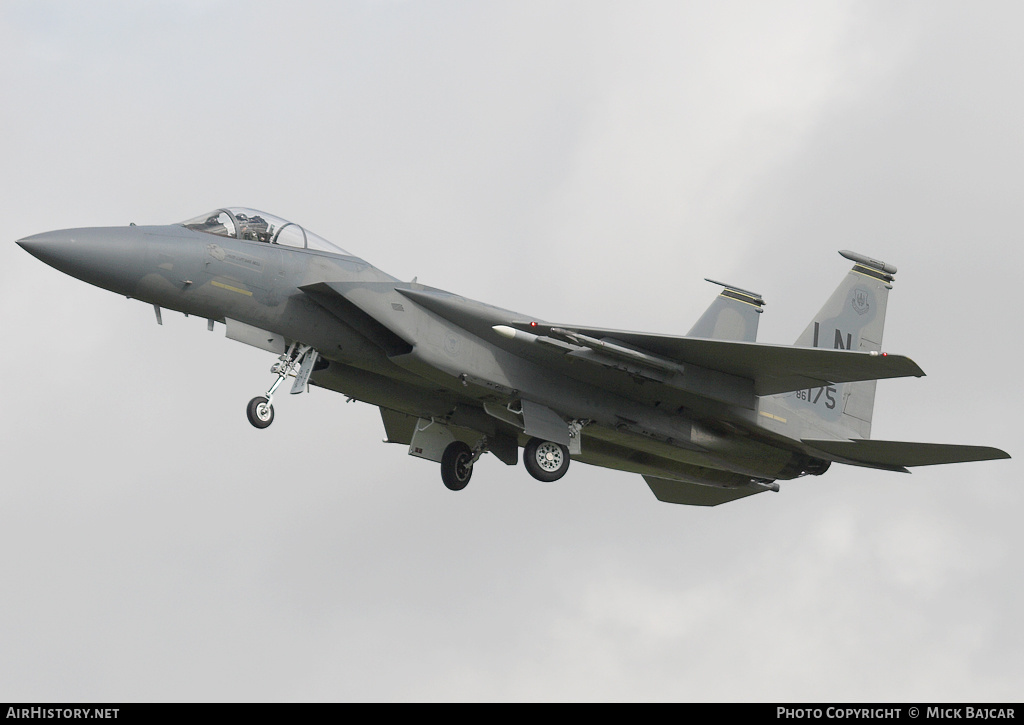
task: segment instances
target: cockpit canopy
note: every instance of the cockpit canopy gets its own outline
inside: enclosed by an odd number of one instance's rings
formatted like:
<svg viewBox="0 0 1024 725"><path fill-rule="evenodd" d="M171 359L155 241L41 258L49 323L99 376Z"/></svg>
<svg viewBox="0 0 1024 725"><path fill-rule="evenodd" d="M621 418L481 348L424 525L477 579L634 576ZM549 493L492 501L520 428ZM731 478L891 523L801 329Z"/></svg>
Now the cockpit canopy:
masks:
<svg viewBox="0 0 1024 725"><path fill-rule="evenodd" d="M224 237L324 251L348 255L346 251L298 225L271 214L252 209L237 207L219 209L180 223L187 228Z"/></svg>

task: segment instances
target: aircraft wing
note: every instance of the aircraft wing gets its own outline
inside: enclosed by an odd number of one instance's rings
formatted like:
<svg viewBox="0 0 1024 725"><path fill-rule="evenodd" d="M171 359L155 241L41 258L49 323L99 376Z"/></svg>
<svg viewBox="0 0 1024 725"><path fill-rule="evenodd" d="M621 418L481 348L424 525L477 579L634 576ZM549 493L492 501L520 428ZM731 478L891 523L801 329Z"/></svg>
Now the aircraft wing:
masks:
<svg viewBox="0 0 1024 725"><path fill-rule="evenodd" d="M512 313L438 290L399 289L401 294L472 333L487 336L496 331L507 338L515 331L523 333L523 340L539 343L537 347L552 355L574 354L575 359L586 360L600 364L609 358L615 358L639 367L662 372L680 372L689 365L753 381L753 393L762 396L849 382L925 375L920 367L908 357L848 350L836 350L713 339L684 337L509 319Z"/></svg>
<svg viewBox="0 0 1024 725"><path fill-rule="evenodd" d="M803 439L803 443L813 449L816 454L833 461L858 466L908 472L907 467L1002 459L1009 458L1009 454L997 448L980 446L876 440L870 439L842 440L821 440Z"/></svg>
<svg viewBox="0 0 1024 725"><path fill-rule="evenodd" d="M754 381L754 393L763 396L840 383L924 375L920 367L908 357L847 350L834 350L747 342L680 337L636 332L533 323L513 322L511 327L528 333L572 341L572 337L599 351L618 352L623 346L678 365L692 365Z"/></svg>

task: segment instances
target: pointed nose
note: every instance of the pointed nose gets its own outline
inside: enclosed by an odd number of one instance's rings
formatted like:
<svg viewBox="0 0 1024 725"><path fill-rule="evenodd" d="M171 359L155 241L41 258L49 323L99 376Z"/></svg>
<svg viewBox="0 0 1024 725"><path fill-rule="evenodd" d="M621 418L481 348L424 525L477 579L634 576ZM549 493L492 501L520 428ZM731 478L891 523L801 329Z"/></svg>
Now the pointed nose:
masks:
<svg viewBox="0 0 1024 725"><path fill-rule="evenodd" d="M35 257L52 266L59 268L60 261L71 257L77 252L75 245L76 240L66 232L47 232L20 239L16 243Z"/></svg>
<svg viewBox="0 0 1024 725"><path fill-rule="evenodd" d="M112 227L108 228L86 228L55 231L35 235L18 240L17 244L43 262L65 273L94 285L121 292L131 288L139 275L140 249L138 236L134 227Z"/></svg>

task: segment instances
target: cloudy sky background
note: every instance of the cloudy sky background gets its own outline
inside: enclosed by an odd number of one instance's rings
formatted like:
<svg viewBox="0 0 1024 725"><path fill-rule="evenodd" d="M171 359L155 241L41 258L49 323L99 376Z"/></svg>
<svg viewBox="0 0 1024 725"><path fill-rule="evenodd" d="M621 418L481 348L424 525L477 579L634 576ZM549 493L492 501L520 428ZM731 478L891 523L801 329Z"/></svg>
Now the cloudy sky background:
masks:
<svg viewBox="0 0 1024 725"><path fill-rule="evenodd" d="M1021 329L1017 291L1024 260L1024 52L1021 3L770 2L61 2L6 0L0 7L0 178L2 347L8 373L0 439L0 700L490 700L1019 701L1024 674L1021 547ZM543 485L487 456L463 493L446 491L435 466L385 444L377 410L322 390L279 400L274 427L258 432L244 420L245 402L268 387L273 356L206 332L205 321L166 312L159 328L150 309L51 270L13 244L21 236L64 227L175 222L225 204L258 207L300 223L394 274L551 320L683 334L716 294L701 278L723 279L766 296L760 340L791 343L850 267L834 251L852 248L900 267L889 303L885 349L914 357L929 377L880 383L874 437L997 445L1016 460L919 469L912 476L836 466L824 477L783 483L782 490L708 510L657 503L640 477L578 465L558 484Z"/></svg>

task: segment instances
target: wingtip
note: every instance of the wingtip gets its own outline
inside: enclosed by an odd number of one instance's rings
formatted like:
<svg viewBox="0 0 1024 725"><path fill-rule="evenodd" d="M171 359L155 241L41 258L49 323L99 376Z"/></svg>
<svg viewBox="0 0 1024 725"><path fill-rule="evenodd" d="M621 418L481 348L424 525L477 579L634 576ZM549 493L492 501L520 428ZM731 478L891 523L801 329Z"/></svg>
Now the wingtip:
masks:
<svg viewBox="0 0 1024 725"><path fill-rule="evenodd" d="M905 369L902 376L907 377L911 376L919 378L927 375L920 366L913 360L907 356L899 355L893 355L883 352L871 352L870 354L875 357L879 357L896 361Z"/></svg>

